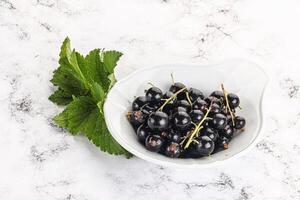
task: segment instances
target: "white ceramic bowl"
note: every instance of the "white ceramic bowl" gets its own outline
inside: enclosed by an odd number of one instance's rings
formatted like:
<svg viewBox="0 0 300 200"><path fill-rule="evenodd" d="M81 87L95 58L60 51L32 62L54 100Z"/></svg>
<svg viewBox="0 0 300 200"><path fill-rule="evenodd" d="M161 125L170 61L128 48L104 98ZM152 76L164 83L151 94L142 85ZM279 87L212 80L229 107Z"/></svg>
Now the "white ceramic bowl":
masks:
<svg viewBox="0 0 300 200"><path fill-rule="evenodd" d="M210 65L171 64L141 69L134 72L125 78L118 81L110 91L104 106L105 119L109 130L118 143L131 153L143 159L160 165L182 167L206 167L218 164L240 155L254 145L257 140L262 124L262 100L265 87L267 83L267 77L263 70L254 63L242 60L231 60L218 64ZM194 87L203 91L205 95L209 95L213 90L220 90L221 83L223 83L227 91L238 94L241 100L242 110L238 111L239 115L245 116L247 122L245 131L237 136L231 141L229 149L219 152L208 157L197 159L179 159L169 158L159 154L148 151L145 147L138 142L133 129L125 117L125 113L131 109L131 103L135 96L144 95L144 90L150 87L148 81L162 89L167 90L171 84L170 73L173 73L176 81L184 83L187 87Z"/></svg>

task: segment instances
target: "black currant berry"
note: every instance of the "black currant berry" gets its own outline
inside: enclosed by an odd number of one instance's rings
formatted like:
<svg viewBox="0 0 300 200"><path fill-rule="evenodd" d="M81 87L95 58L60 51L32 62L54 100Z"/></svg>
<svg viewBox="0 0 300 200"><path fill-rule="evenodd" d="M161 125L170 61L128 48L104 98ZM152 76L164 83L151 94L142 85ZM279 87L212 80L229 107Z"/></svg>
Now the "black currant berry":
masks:
<svg viewBox="0 0 300 200"><path fill-rule="evenodd" d="M133 112L128 112L126 115L126 116L129 121L134 127L138 127L145 122L146 118L146 115L141 111L131 111Z"/></svg>
<svg viewBox="0 0 300 200"><path fill-rule="evenodd" d="M151 113L149 117L147 122L149 127L153 130L158 131L162 131L168 128L169 117L168 116L166 113L160 111L156 111L156 112Z"/></svg>
<svg viewBox="0 0 300 200"><path fill-rule="evenodd" d="M211 109L209 115L212 116L215 114L221 113L222 109L221 108L217 103L213 103L211 106Z"/></svg>
<svg viewBox="0 0 300 200"><path fill-rule="evenodd" d="M207 127L202 131L201 132L199 135L201 139L202 136L206 136L208 137L214 142L216 141L219 136L217 131L211 128Z"/></svg>
<svg viewBox="0 0 300 200"><path fill-rule="evenodd" d="M159 136L165 141L169 140L168 139L169 134L170 134L168 130L165 130L161 132L157 135L161 135Z"/></svg>
<svg viewBox="0 0 300 200"><path fill-rule="evenodd" d="M227 96L229 105L231 109L234 109L238 107L240 103L239 97L235 94L231 93L230 92Z"/></svg>
<svg viewBox="0 0 300 200"><path fill-rule="evenodd" d="M164 93L163 97L164 99L168 99L174 96L174 93L170 91L168 91Z"/></svg>
<svg viewBox="0 0 300 200"><path fill-rule="evenodd" d="M146 138L145 143L146 149L153 152L159 152L161 149L163 145L163 139L158 135L150 135Z"/></svg>
<svg viewBox="0 0 300 200"><path fill-rule="evenodd" d="M154 103L150 103L151 107L152 107L156 110L157 110L161 107L164 102L162 99L161 101L159 101Z"/></svg>
<svg viewBox="0 0 300 200"><path fill-rule="evenodd" d="M229 139L228 138L224 136L220 136L217 140L216 143L217 147L224 150L224 149L228 149L229 141Z"/></svg>
<svg viewBox="0 0 300 200"><path fill-rule="evenodd" d="M189 102L186 100L179 100L179 102L178 100L176 104L178 108L179 107L182 107L186 109L187 110L189 110L191 106Z"/></svg>
<svg viewBox="0 0 300 200"><path fill-rule="evenodd" d="M178 158L180 155L181 150L181 146L178 143L172 142L168 144L167 144L166 148L164 153L165 153L166 156L173 158Z"/></svg>
<svg viewBox="0 0 300 200"><path fill-rule="evenodd" d="M202 125L203 125L204 129L206 127L210 127L212 123L212 118L206 118Z"/></svg>
<svg viewBox="0 0 300 200"><path fill-rule="evenodd" d="M183 151L181 157L184 158L200 158L204 156L201 155L197 152L196 151L194 147L189 147L189 148Z"/></svg>
<svg viewBox="0 0 300 200"><path fill-rule="evenodd" d="M235 127L235 128L239 130L240 129L244 128L246 124L246 122L245 118L244 118L240 116L236 116L234 121Z"/></svg>
<svg viewBox="0 0 300 200"><path fill-rule="evenodd" d="M173 84L172 84L170 88L169 89L170 92L175 93L182 89L186 87L183 83L177 82Z"/></svg>
<svg viewBox="0 0 300 200"><path fill-rule="evenodd" d="M210 96L213 97L214 97L221 100L225 99L224 94L222 91L215 91L211 93Z"/></svg>
<svg viewBox="0 0 300 200"><path fill-rule="evenodd" d="M149 116L151 113L155 112L155 108L151 107L153 106L148 105L144 105L141 110L145 115Z"/></svg>
<svg viewBox="0 0 300 200"><path fill-rule="evenodd" d="M207 97L203 100L209 105L211 105L212 103L219 104L217 105L221 106L222 102L221 100L215 97L211 96Z"/></svg>
<svg viewBox="0 0 300 200"><path fill-rule="evenodd" d="M226 115L227 119L227 124L233 128L234 128L233 123L233 122L232 118L230 114L228 114Z"/></svg>
<svg viewBox="0 0 300 200"><path fill-rule="evenodd" d="M219 114L215 114L213 117L212 124L213 128L220 130L221 129L225 128L225 127L227 124L227 120L226 116L223 115L223 114L217 113Z"/></svg>
<svg viewBox="0 0 300 200"><path fill-rule="evenodd" d="M185 137L190 135L194 127L192 124L185 130L180 130L180 135L181 133L182 137Z"/></svg>
<svg viewBox="0 0 300 200"><path fill-rule="evenodd" d="M181 112L181 111L179 112L175 114L174 113L173 119L173 123L175 127L176 128L181 130L185 130L189 127L191 123L191 119L189 115L185 112Z"/></svg>
<svg viewBox="0 0 300 200"><path fill-rule="evenodd" d="M223 136L229 139L230 140L232 138L235 131L234 130L230 125L227 125L223 128L225 129L220 130L219 133L220 136Z"/></svg>
<svg viewBox="0 0 300 200"><path fill-rule="evenodd" d="M195 143L194 146L195 150L199 155L204 156L208 156L213 152L214 148L214 143L209 137L205 136L202 136L204 137L200 137L202 138L198 140L198 143Z"/></svg>
<svg viewBox="0 0 300 200"><path fill-rule="evenodd" d="M169 91L175 94L177 92L182 89L186 87L185 85L179 82L175 82L177 83L172 84L170 88L169 87ZM177 95L177 99L180 100L186 99L186 95L184 91L182 92Z"/></svg>
<svg viewBox="0 0 300 200"><path fill-rule="evenodd" d="M168 136L168 140L173 142L180 143L182 139L182 136L180 132L176 131L171 131L173 132L170 132Z"/></svg>
<svg viewBox="0 0 300 200"><path fill-rule="evenodd" d="M174 98L171 100L165 105L164 106L162 110L164 112L168 114L169 115L170 115L175 106L177 101L176 102L176 98ZM163 98L161 106L167 99L169 99L171 98L175 95L172 92L168 91L163 95Z"/></svg>
<svg viewBox="0 0 300 200"><path fill-rule="evenodd" d="M140 96L138 97L133 101L132 106L132 110L135 111L140 110L147 102L147 98L143 96Z"/></svg>
<svg viewBox="0 0 300 200"><path fill-rule="evenodd" d="M204 115L202 111L200 110L192 110L189 115L190 115L192 122L195 122L193 123L198 124L202 119Z"/></svg>
<svg viewBox="0 0 300 200"><path fill-rule="evenodd" d="M199 98L194 102L193 103L193 108L194 110L198 110L205 111L206 106L207 108L207 103L203 100Z"/></svg>
<svg viewBox="0 0 300 200"><path fill-rule="evenodd" d="M161 101L163 95L161 90L157 87L153 87L149 88L146 92L146 96L147 100L148 100L152 103L157 103Z"/></svg>
<svg viewBox="0 0 300 200"><path fill-rule="evenodd" d="M139 141L144 144L145 141L148 135L152 134L150 128L144 124L143 124L138 128L136 133Z"/></svg>
<svg viewBox="0 0 300 200"><path fill-rule="evenodd" d="M195 102L199 97L199 99L203 99L204 97L203 93L199 90L194 88L190 88L188 94L189 92L189 97L192 102Z"/></svg>
<svg viewBox="0 0 300 200"><path fill-rule="evenodd" d="M173 115L179 112L187 112L187 109L183 107L175 107L172 112L173 114Z"/></svg>

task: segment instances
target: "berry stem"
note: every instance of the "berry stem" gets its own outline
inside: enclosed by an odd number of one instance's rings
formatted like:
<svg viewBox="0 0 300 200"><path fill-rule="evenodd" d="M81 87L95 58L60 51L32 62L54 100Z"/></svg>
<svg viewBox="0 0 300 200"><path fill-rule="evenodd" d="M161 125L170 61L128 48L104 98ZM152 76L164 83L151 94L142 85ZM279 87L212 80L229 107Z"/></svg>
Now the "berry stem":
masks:
<svg viewBox="0 0 300 200"><path fill-rule="evenodd" d="M197 140L194 139L191 141L196 143L199 144L199 142Z"/></svg>
<svg viewBox="0 0 300 200"><path fill-rule="evenodd" d="M182 141L181 141L180 145L182 146L186 140L188 138L189 138L192 133L191 131L187 136L186 135ZM197 126L196 124L195 128Z"/></svg>
<svg viewBox="0 0 300 200"><path fill-rule="evenodd" d="M234 120L234 115L230 107L228 99L228 94L225 89L223 84L221 84L221 87L225 97L226 107L226 113L228 108L229 113L230 113L233 125L234 126L235 125Z"/></svg>
<svg viewBox="0 0 300 200"><path fill-rule="evenodd" d="M175 79L174 78L173 73L171 73L171 77L173 85L175 83Z"/></svg>
<svg viewBox="0 0 300 200"><path fill-rule="evenodd" d="M191 134L184 148L185 149L187 149L192 141L193 141L195 135L201 130L203 126L201 126L204 122L206 119L208 115L211 110L211 107L212 103L209 108L208 108L206 113L203 118L198 124Z"/></svg>
<svg viewBox="0 0 300 200"><path fill-rule="evenodd" d="M191 107L192 107L192 103L190 98L188 92L185 92L187 99Z"/></svg>
<svg viewBox="0 0 300 200"><path fill-rule="evenodd" d="M163 105L159 108L158 107L158 111L161 111L164 107L166 105L175 98L177 97L177 95L187 89L186 87L185 87L181 89L174 94L174 95L167 99L166 100Z"/></svg>

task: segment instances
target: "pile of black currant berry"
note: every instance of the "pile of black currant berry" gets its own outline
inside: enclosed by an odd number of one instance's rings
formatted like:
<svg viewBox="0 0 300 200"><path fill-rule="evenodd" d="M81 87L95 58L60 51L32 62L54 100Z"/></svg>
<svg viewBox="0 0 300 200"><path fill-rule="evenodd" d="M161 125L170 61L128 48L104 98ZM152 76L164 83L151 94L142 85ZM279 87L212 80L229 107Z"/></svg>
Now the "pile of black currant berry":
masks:
<svg viewBox="0 0 300 200"><path fill-rule="evenodd" d="M135 99L132 104L132 111L127 112L126 116L136 132L137 138L149 151L156 152L174 158L199 158L204 156L208 156L217 152L228 148L230 142L234 136L244 130L246 122L244 118L236 115L236 108L240 108L240 98L235 94L229 93L225 90L223 85L220 86L222 90L212 92L209 96L205 97L203 93L199 90L194 88L188 88L182 83L176 82L171 85L168 92L164 93L157 87L153 86L147 90L145 96L140 96Z"/></svg>

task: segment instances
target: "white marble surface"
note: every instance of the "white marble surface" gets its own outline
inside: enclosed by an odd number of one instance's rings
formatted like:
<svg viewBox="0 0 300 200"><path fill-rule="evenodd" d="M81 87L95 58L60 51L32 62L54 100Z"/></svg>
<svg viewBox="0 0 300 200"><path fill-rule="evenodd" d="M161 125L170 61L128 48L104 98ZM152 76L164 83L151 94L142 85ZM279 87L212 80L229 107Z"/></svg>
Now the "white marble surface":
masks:
<svg viewBox="0 0 300 200"><path fill-rule="evenodd" d="M0 155L0 200L42 200L155 199L240 200L300 200L300 91L300 45L299 12L300 4L299 0L225 0L76 0L0 0ZM202 63L219 61L226 58L239 57L255 61L263 67L270 77L264 103L264 114L263 138L250 153L225 165L210 169L192 170L184 170L160 167L135 158L129 160L100 152L84 138L71 136L51 124L51 119L60 109L46 99L53 89L49 81L53 71L57 66L57 59L61 42L66 36L70 37L75 48L85 53L94 48L101 47L120 50L125 54L116 71L118 77L124 77L138 67L167 63Z"/></svg>

